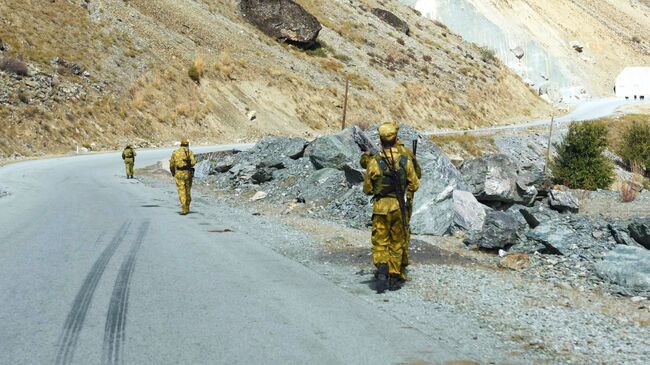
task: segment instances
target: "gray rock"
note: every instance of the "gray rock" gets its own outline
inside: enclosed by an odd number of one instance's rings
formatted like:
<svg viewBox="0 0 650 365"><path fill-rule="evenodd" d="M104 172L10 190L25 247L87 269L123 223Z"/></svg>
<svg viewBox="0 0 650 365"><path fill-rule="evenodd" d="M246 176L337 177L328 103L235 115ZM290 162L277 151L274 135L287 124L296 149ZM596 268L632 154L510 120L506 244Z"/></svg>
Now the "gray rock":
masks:
<svg viewBox="0 0 650 365"><path fill-rule="evenodd" d="M563 255L570 255L574 252L572 246L576 241L577 235L576 231L567 224L556 220L551 220L545 221L526 233L526 237L544 245L549 253Z"/></svg>
<svg viewBox="0 0 650 365"><path fill-rule="evenodd" d="M355 185L364 183L365 172L361 169L353 167L354 166L349 163L345 165L344 164L343 168L347 181L351 185Z"/></svg>
<svg viewBox="0 0 650 365"><path fill-rule="evenodd" d="M327 168L331 168L342 169L346 164L351 163L359 158L361 151L349 131L346 130L338 134L325 136L318 138L309 144L305 151L305 155L309 157L314 166L318 169Z"/></svg>
<svg viewBox="0 0 650 365"><path fill-rule="evenodd" d="M285 169L285 165L284 160L283 162L281 158L275 157L270 157L260 162L257 166L259 168Z"/></svg>
<svg viewBox="0 0 650 365"><path fill-rule="evenodd" d="M619 227L617 224L608 224L608 228L610 232L616 243L620 245L624 245L642 247L642 246L637 243L633 238L631 238L626 228Z"/></svg>
<svg viewBox="0 0 650 365"><path fill-rule="evenodd" d="M455 189L467 191L467 187L460 173L445 154L436 145L423 141L420 147L418 159L422 169L422 177L419 191L415 194L413 215L411 222L411 228L414 233L419 234L442 235L450 233L454 223L454 206L453 193ZM402 127L400 134L407 128Z"/></svg>
<svg viewBox="0 0 650 365"><path fill-rule="evenodd" d="M409 35L410 31L408 23L407 23L391 12L383 9L377 8L373 8L372 13L380 19L406 35Z"/></svg>
<svg viewBox="0 0 650 365"><path fill-rule="evenodd" d="M350 134L355 142L359 147L361 151L366 152L364 151L369 151L373 153L378 153L379 150L377 145L372 142L366 133L362 131L359 127L353 126L350 130Z"/></svg>
<svg viewBox="0 0 650 365"><path fill-rule="evenodd" d="M644 219L640 219L633 222L628 226L629 233L632 238L638 243L647 249L650 249L650 218L646 218Z"/></svg>
<svg viewBox="0 0 650 365"><path fill-rule="evenodd" d="M269 36L279 40L293 43L303 46L310 46L315 42L322 27L316 18L295 2L290 0L241 0L240 5L241 11L244 17L263 32Z"/></svg>
<svg viewBox="0 0 650 365"><path fill-rule="evenodd" d="M485 156L475 159L465 161L460 170L463 177L469 186L470 190L477 198L480 202L527 203L519 194L517 190L517 167L514 161L506 155L499 154Z"/></svg>
<svg viewBox="0 0 650 365"><path fill-rule="evenodd" d="M523 49L519 46L517 46L513 48L512 47L511 52L514 54L517 59L521 59L524 57L525 53Z"/></svg>
<svg viewBox="0 0 650 365"><path fill-rule="evenodd" d="M304 199L305 202L331 201L347 192L348 188L348 184L344 172L333 168L324 168L314 172L305 180L299 183L300 198Z"/></svg>
<svg viewBox="0 0 650 365"><path fill-rule="evenodd" d="M205 160L198 162L195 166L194 177L199 179L203 179L207 178L210 173L212 169L210 160Z"/></svg>
<svg viewBox="0 0 650 365"><path fill-rule="evenodd" d="M602 261L596 264L596 269L599 276L605 280L636 291L650 292L650 251L637 247L618 245L614 249L607 253Z"/></svg>
<svg viewBox="0 0 650 365"><path fill-rule="evenodd" d="M482 230L486 216L486 212L483 206L476 199L472 193L460 190L454 190L453 194L454 214L454 224L459 227L467 231L478 231Z"/></svg>
<svg viewBox="0 0 650 365"><path fill-rule="evenodd" d="M257 142L253 149L246 153L248 155L257 157L261 161L270 157L275 158L279 158L283 156L293 159L300 158L304 153L306 142L304 139L297 137L286 137L266 136Z"/></svg>
<svg viewBox="0 0 650 365"><path fill-rule="evenodd" d="M579 200L570 192L568 191L552 189L549 194L549 204L551 207L553 209L560 212L567 212L578 213L580 206Z"/></svg>
<svg viewBox="0 0 650 365"><path fill-rule="evenodd" d="M473 233L466 241L467 244L474 245L486 249L501 249L515 245L518 241L518 236L519 224L513 216L507 213L498 211L489 211L486 216L483 228L480 232Z"/></svg>
<svg viewBox="0 0 650 365"><path fill-rule="evenodd" d="M236 155L232 154L227 154L229 155L224 155L224 156L215 160L214 159L213 166L214 170L218 173L224 173L229 171L235 164L237 160Z"/></svg>
<svg viewBox="0 0 650 365"><path fill-rule="evenodd" d="M271 169L267 168L258 168L253 174L251 177L252 182L256 184L261 184L272 180L273 178L273 174Z"/></svg>

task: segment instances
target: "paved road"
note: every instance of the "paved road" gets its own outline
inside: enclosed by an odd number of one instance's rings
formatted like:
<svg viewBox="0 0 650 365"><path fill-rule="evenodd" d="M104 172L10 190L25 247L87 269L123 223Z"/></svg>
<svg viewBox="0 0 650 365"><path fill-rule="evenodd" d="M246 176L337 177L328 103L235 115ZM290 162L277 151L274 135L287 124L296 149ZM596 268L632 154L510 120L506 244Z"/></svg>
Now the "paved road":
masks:
<svg viewBox="0 0 650 365"><path fill-rule="evenodd" d="M556 125L566 124L575 121L584 121L597 119L610 116L614 114L616 110L625 105L630 105L638 102L615 98L605 98L592 100L579 105L575 110L568 114L554 119ZM467 130L434 131L428 134L441 136L448 135L458 135L463 134L480 135L489 134L502 131L513 131L545 126L550 125L551 119L549 118L519 124L505 125Z"/></svg>
<svg viewBox="0 0 650 365"><path fill-rule="evenodd" d="M311 270L276 253L242 233L210 234L201 224L214 224L199 211L187 217L178 216L176 197L158 189L147 188L137 181L122 178L123 166L117 153L25 162L0 168L0 186L12 194L0 200L0 364L374 364L416 363L421 360L438 363L461 355L442 347L436 340L417 331L322 278ZM140 167L169 156L169 151L140 151L137 162ZM219 216L222 224L246 221L246 215Z"/></svg>

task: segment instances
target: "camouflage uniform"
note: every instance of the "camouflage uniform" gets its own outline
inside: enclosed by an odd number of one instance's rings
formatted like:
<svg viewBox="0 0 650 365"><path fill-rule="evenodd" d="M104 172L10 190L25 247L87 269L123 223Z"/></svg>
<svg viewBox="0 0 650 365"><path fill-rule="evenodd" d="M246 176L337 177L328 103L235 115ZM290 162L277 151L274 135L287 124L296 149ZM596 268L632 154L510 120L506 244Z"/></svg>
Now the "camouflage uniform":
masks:
<svg viewBox="0 0 650 365"><path fill-rule="evenodd" d="M170 161L170 170L175 179L181 205L181 214L185 215L189 213L191 198L191 190L194 171L194 165L197 163L193 152L189 150L189 143L186 139L181 142L181 147L173 152Z"/></svg>
<svg viewBox="0 0 650 365"><path fill-rule="evenodd" d="M405 230L402 214L393 181L390 167L391 165L399 179L398 183L407 195L412 194L419 188L419 182L412 160L405 154L400 153L397 147L383 148L381 153L372 157L368 160L363 189L366 194L373 195L373 216L372 221L373 225L371 238L373 262L378 268L380 280L382 273L382 265L387 266L387 274L394 278L399 277L403 278L403 263L404 247L409 234ZM380 129L380 136L383 141L391 141L391 137L395 138L396 130L393 124L384 124ZM384 290L378 289L379 293Z"/></svg>
<svg viewBox="0 0 650 365"><path fill-rule="evenodd" d="M421 177L421 167L414 154L413 151L405 146L401 140L397 139L395 146L399 154L407 156L414 162L414 167L416 175L419 180ZM409 265L409 257L410 229L406 234L407 236L403 247L402 268L402 274L404 274L404 268ZM407 192L406 196L408 205L407 210L407 220L409 224L412 216L414 193L412 192ZM360 164L362 168L366 169L370 160L374 159L373 155L363 153L360 159ZM399 131L399 126L397 126L397 130Z"/></svg>
<svg viewBox="0 0 650 365"><path fill-rule="evenodd" d="M127 145L123 151L122 154L122 158L125 164L126 174L127 179L132 178L133 178L134 172L133 173L136 153L132 147L131 145Z"/></svg>

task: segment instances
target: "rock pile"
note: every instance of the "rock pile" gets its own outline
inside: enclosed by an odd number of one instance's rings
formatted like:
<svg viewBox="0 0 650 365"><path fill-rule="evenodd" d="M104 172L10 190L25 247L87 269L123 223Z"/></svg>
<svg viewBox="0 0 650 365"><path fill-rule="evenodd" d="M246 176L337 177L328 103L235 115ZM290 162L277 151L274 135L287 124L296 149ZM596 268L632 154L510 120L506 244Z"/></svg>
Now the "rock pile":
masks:
<svg viewBox="0 0 650 365"><path fill-rule="evenodd" d="M378 150L374 142L379 140L376 127L364 132L357 127L351 127L337 134L324 136L309 142L301 138L266 137L259 141L252 150L244 152L234 151L201 156L202 161L197 167L197 178L212 178L219 188L234 191L239 194L255 191L263 191L268 193L266 201L288 205L288 209L295 209L297 203L312 216L334 219L353 227L366 227L371 221L371 203L369 197L363 194L362 187L364 172L359 164L359 157L364 150ZM416 139L420 140L418 160L422 167L423 175L420 191L416 194L412 227L414 233L440 235L451 233L454 229L481 230L485 216L485 209L467 189L460 173L441 150L428 140L422 139L416 131L404 126L400 131L400 140L407 142Z"/></svg>
<svg viewBox="0 0 650 365"><path fill-rule="evenodd" d="M539 277L578 288L584 281L596 285L610 285L625 294L650 293L650 286L645 287L635 278L644 267L642 263L632 264L630 260L624 260L609 251L619 250L618 245L635 248L634 252L644 252L650 245L650 219L638 219L627 222L592 218L579 213L580 203L572 191L562 187L552 187L549 178L539 166L523 163L503 154L489 155L464 162L458 170L439 148L409 127L401 127L399 138L406 143L416 139L420 142L417 157L423 172L420 189L415 197L411 227L414 234L446 235L458 230L470 232L465 242L470 246L501 253L504 268L521 267ZM263 200L282 207L284 213L295 211L313 218L334 220L355 228L364 228L371 224L371 200L361 191L364 173L358 162L362 151L377 149L378 134L376 127L363 131L357 127L351 127L337 134L324 136L311 141L295 137L264 137L249 151L231 151L200 155L195 176L221 189L229 191L251 200ZM615 271L599 268L609 262L624 262L629 269ZM517 259L505 257L518 254Z"/></svg>

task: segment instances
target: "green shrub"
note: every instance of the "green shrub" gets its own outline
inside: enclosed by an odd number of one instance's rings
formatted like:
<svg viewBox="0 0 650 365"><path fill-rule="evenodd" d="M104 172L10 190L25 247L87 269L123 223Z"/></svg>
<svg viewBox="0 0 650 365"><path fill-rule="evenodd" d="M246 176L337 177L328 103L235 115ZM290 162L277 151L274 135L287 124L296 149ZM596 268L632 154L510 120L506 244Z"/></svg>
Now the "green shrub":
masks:
<svg viewBox="0 0 650 365"><path fill-rule="evenodd" d="M614 180L613 164L603 153L607 147L608 130L604 123L596 122L588 123L572 123L564 140L556 146L557 156L550 166L555 180L571 188L592 190L609 188Z"/></svg>
<svg viewBox="0 0 650 365"><path fill-rule="evenodd" d="M497 58L494 51L486 47L481 47L480 50L481 59L485 62L495 62Z"/></svg>
<svg viewBox="0 0 650 365"><path fill-rule="evenodd" d="M618 152L626 161L631 167L634 163L640 165L645 169L650 168L650 124L647 123L633 122L623 133L621 146Z"/></svg>

